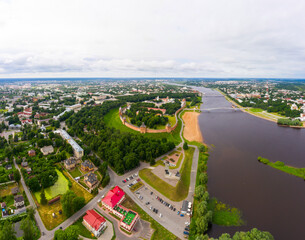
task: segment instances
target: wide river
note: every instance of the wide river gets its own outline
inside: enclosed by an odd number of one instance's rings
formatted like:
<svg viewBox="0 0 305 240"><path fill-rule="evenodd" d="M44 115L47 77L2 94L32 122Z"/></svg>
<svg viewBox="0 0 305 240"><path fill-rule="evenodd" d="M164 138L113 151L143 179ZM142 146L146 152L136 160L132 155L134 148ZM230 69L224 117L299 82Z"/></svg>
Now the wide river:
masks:
<svg viewBox="0 0 305 240"><path fill-rule="evenodd" d="M274 161L282 161L286 164L298 167L305 167L305 130L280 127L276 124L240 111L241 110L219 110L203 111L199 117L200 128L205 142L211 146L210 157L208 163L208 174L209 178L208 187L210 195L241 210L246 225L239 227L224 227L213 225L209 233L210 237L217 237L226 231L232 235L237 231L246 231L255 227L259 229L271 232L275 239L305 239L305 181L299 178L277 170L258 162L257 157L262 156ZM232 107L230 103L218 92L210 89L197 87L196 89L204 93L202 109L226 107Z"/></svg>

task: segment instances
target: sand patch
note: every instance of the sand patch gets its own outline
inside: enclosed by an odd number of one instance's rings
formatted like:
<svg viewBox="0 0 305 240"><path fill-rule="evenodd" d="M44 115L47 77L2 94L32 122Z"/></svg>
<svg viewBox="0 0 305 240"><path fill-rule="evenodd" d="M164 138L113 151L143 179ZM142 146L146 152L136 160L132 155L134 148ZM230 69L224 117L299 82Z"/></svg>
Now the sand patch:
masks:
<svg viewBox="0 0 305 240"><path fill-rule="evenodd" d="M189 141L196 141L202 143L203 143L203 138L200 129L198 119L198 115L199 117L200 113L194 112L185 112L182 118L185 124L183 132L184 138L188 140Z"/></svg>

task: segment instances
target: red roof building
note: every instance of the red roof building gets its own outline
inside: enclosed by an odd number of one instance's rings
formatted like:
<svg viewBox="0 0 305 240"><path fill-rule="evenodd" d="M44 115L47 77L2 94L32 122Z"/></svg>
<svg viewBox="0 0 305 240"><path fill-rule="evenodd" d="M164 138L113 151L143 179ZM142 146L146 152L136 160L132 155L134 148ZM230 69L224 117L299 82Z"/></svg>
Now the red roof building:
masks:
<svg viewBox="0 0 305 240"><path fill-rule="evenodd" d="M125 198L125 192L118 186L115 187L107 193L107 195L103 198L102 202L103 206L104 206L110 210L111 210L117 205L121 203Z"/></svg>
<svg viewBox="0 0 305 240"><path fill-rule="evenodd" d="M106 221L104 217L103 217L94 210L92 209L87 211L85 216L83 218L83 225L97 237L99 237L103 231L106 227Z"/></svg>

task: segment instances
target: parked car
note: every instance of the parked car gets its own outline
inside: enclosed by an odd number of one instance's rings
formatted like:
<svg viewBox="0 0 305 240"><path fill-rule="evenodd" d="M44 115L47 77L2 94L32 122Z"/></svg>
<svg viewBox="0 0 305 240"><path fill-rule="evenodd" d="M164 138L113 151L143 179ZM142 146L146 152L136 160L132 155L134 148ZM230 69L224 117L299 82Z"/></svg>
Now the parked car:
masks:
<svg viewBox="0 0 305 240"><path fill-rule="evenodd" d="M186 228L185 226L185 231L189 231L190 229L190 227L188 225Z"/></svg>
<svg viewBox="0 0 305 240"><path fill-rule="evenodd" d="M186 231L182 232L186 235L189 235L189 232Z"/></svg>
<svg viewBox="0 0 305 240"><path fill-rule="evenodd" d="M163 216L161 212L159 216L160 216L160 218L162 218L162 217Z"/></svg>
<svg viewBox="0 0 305 240"><path fill-rule="evenodd" d="M178 216L180 213L180 211L178 211L177 214Z"/></svg>
<svg viewBox="0 0 305 240"><path fill-rule="evenodd" d="M184 217L184 214L180 214L180 217Z"/></svg>
<svg viewBox="0 0 305 240"><path fill-rule="evenodd" d="M153 195L153 194L152 190L150 194Z"/></svg>
<svg viewBox="0 0 305 240"><path fill-rule="evenodd" d="M139 183L140 179L140 178L138 178L137 180Z"/></svg>
<svg viewBox="0 0 305 240"><path fill-rule="evenodd" d="M148 205L151 203L149 202L144 203L147 205Z"/></svg>
<svg viewBox="0 0 305 240"><path fill-rule="evenodd" d="M185 222L185 225L189 225L190 223L189 222Z"/></svg>

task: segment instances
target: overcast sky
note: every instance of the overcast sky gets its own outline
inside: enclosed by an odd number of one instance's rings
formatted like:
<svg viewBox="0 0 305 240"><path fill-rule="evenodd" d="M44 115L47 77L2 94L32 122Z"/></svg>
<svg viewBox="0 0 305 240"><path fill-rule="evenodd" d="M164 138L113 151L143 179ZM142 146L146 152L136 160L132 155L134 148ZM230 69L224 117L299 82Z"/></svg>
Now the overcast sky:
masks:
<svg viewBox="0 0 305 240"><path fill-rule="evenodd" d="M299 0L106 0L0 0L0 77L197 77L254 77L305 78L305 0Z"/></svg>

